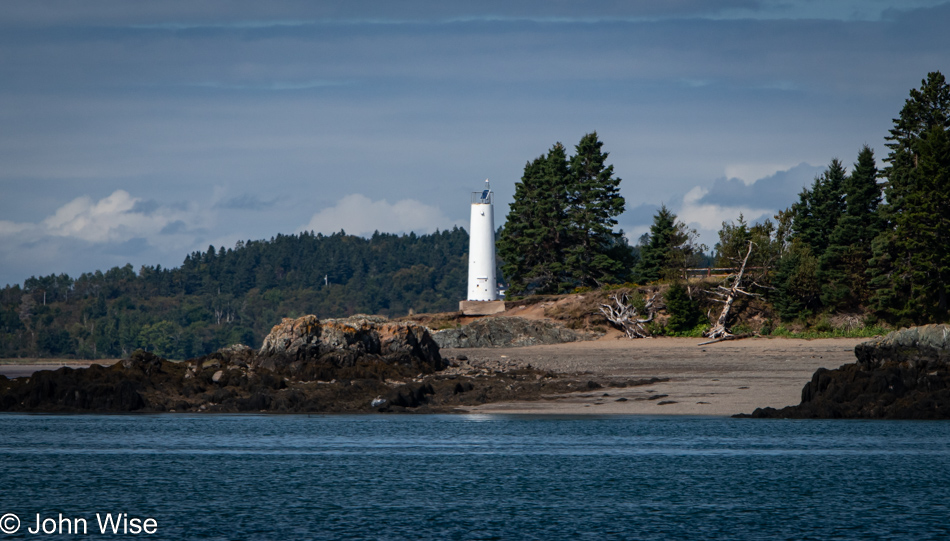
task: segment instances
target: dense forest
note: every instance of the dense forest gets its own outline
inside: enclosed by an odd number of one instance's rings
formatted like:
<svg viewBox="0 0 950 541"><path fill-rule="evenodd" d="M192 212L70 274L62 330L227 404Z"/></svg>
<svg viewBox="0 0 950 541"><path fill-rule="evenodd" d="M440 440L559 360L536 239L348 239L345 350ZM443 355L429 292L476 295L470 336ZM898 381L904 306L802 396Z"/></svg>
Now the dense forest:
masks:
<svg viewBox="0 0 950 541"><path fill-rule="evenodd" d="M720 253L735 262L750 239L758 251L756 262L762 266L763 293L782 320L807 320L823 314L852 313L898 326L950 321L950 250L944 236L950 228L950 87L941 73L932 71L922 83L921 89L913 89L886 139L889 151L883 162L887 165L879 172L872 148L862 147L849 174L837 158L799 196L799 200L776 216L777 226L770 221L752 227L726 223L720 235Z"/></svg>
<svg viewBox="0 0 950 541"><path fill-rule="evenodd" d="M748 225L743 217L723 224L713 254L716 267L735 268L748 258L750 291L748 295L768 302L762 311L777 320L810 325L831 314L849 314L865 324L881 321L900 326L950 320L950 246L944 238L950 229L950 87L941 73L932 71L910 95L886 138L889 151L879 172L873 150L864 145L849 173L841 160L833 159L824 173L800 193L799 200L770 220ZM649 233L631 248L613 228L625 204L596 133L585 135L570 158L560 142L547 153L526 164L498 246L512 293L525 294L564 292L580 287L600 287L623 281L639 284L664 281L678 286L671 289L675 297L685 290L688 298L666 302L684 314L698 314L701 292L685 286L689 269L706 265L705 246L697 242L698 235L664 205L656 214Z"/></svg>
<svg viewBox="0 0 950 541"><path fill-rule="evenodd" d="M140 347L170 358L182 359L201 355L233 343L258 344L280 318L313 313L325 318L367 313L401 316L411 311L453 311L466 292L468 235L462 228L427 235L398 235L375 233L370 239L340 233L327 236L317 234L279 235L269 240L240 242L232 249L209 247L207 251L189 254L179 268L143 266L136 272L130 264L103 272L85 273L74 279L64 274L30 278L23 284L0 289L0 357L35 356L76 356L82 358L120 357Z"/></svg>

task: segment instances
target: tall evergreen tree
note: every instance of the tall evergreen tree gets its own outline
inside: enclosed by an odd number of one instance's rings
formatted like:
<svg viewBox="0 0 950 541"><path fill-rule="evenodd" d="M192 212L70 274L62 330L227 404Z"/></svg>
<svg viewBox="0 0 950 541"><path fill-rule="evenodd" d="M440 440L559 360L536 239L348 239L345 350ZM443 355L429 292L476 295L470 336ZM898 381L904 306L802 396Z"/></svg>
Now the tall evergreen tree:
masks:
<svg viewBox="0 0 950 541"><path fill-rule="evenodd" d="M773 282L774 289L769 296L784 320L805 317L821 309L821 286L818 277L819 261L830 245L830 238L845 210L844 186L847 179L846 171L838 159L833 159L824 173L815 179L811 189L803 189L799 197L799 201L792 205L791 243L776 266L776 270Z"/></svg>
<svg viewBox="0 0 950 541"><path fill-rule="evenodd" d="M509 283L509 294L538 293L552 293L557 291L564 274L564 248L567 236L567 189L569 181L568 163L564 146L557 142L549 152L526 164L521 181L516 184L515 195L503 230L497 242L498 253L503 262L502 270Z"/></svg>
<svg viewBox="0 0 950 541"><path fill-rule="evenodd" d="M950 128L950 88L941 72L930 72L919 90L913 88L887 138L890 152L885 160L888 164L883 173L887 180L884 186L885 204L881 205L881 214L887 225L872 243L874 255L871 261L872 306L884 317L900 324L947 320L949 313L950 261L947 254L945 236L950 224L950 179L950 147L947 142Z"/></svg>
<svg viewBox="0 0 950 541"><path fill-rule="evenodd" d="M844 167L838 159L833 159L824 173L815 179L810 190L806 189L800 194L800 200L792 207L794 212L793 235L810 247L813 254L820 257L828 246L830 236L844 210L843 186L847 176Z"/></svg>
<svg viewBox="0 0 950 541"><path fill-rule="evenodd" d="M543 240L538 247L546 255L533 270L533 275L538 276L542 283L549 284L546 290L552 292L562 288L567 276L566 246L570 243L568 198L571 182L568 156L565 147L560 143L556 143L549 152L544 163L544 196L540 200L539 208L542 219L538 221L534 234Z"/></svg>
<svg viewBox="0 0 950 541"><path fill-rule="evenodd" d="M613 176L613 165L605 165L609 153L602 151L603 143L599 140L596 131L583 136L575 148L576 154L570 159L570 183L568 193L568 221L570 244L566 252L566 264L575 283L582 286L597 286L617 281L624 272L622 263L614 257L613 248L623 236L612 229L618 224L616 218L624 211L625 202L619 191L620 178Z"/></svg>
<svg viewBox="0 0 950 541"><path fill-rule="evenodd" d="M533 203L536 199L538 190L542 182L544 155L526 163L521 180L515 184L515 192L506 221L496 241L497 254L502 263L501 268L504 276L508 283L507 295L518 295L526 289L528 280L528 271L532 268L534 256L533 252L534 245L528 232L532 227L532 219L535 212Z"/></svg>
<svg viewBox="0 0 950 541"><path fill-rule="evenodd" d="M950 230L950 130L934 125L917 144L919 187L908 199L909 206L918 208L917 217L910 212L900 215L897 224L898 233L907 240L906 248L910 254L909 265L912 280L916 287L912 289L910 300L913 306L923 309L924 321L947 321L950 316L950 245L947 241L947 235Z"/></svg>
<svg viewBox="0 0 950 541"><path fill-rule="evenodd" d="M569 290L577 286L593 286L625 280L632 262L633 250L626 242L621 232L615 232L616 218L624 210L624 201L619 192L620 179L613 176L613 166L605 164L608 153L602 151L603 144L594 132L584 136L576 147L577 154L568 160L565 148L558 142L548 153L527 164L522 179L516 186L515 198L497 245L499 254L504 263L502 268L512 294L547 293Z"/></svg>
<svg viewBox="0 0 950 541"><path fill-rule="evenodd" d="M836 310L856 309L868 299L867 269L872 253L871 242L881 230L878 208L881 201L881 189L877 182L878 173L872 149L865 145L860 152L851 175L846 177L843 184L844 198L844 211L829 238L828 246L820 258L817 277L822 285L821 300L825 306Z"/></svg>
<svg viewBox="0 0 950 541"><path fill-rule="evenodd" d="M807 317L820 309L820 294L821 288L817 277L818 269L818 259L812 254L810 246L798 239L793 239L790 246L777 264L773 280L774 289L769 292L768 297L783 320L790 320Z"/></svg>

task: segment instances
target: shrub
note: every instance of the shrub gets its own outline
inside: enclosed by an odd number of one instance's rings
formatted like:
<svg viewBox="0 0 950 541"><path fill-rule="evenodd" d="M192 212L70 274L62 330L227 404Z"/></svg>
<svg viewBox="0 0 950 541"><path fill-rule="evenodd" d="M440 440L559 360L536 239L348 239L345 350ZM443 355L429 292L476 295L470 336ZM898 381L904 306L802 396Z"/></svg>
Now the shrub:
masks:
<svg viewBox="0 0 950 541"><path fill-rule="evenodd" d="M691 331L699 325L706 326L708 323L697 302L689 297L687 290L681 283L675 283L670 286L665 295L666 306L670 317L666 325L672 333L683 333Z"/></svg>

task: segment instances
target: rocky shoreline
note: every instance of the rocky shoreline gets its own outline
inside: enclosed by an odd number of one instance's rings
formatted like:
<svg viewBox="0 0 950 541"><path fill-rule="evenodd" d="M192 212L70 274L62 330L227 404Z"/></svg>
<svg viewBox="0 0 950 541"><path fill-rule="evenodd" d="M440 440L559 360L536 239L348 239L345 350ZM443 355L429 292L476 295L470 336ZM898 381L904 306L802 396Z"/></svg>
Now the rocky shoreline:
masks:
<svg viewBox="0 0 950 541"><path fill-rule="evenodd" d="M801 404L780 409L770 408L757 409L750 415L740 415L736 417L769 418L919 419L923 420L950 419L950 325L926 325L892 332L885 337L860 344L854 348L857 361L834 370L819 368L803 389Z"/></svg>
<svg viewBox="0 0 950 541"><path fill-rule="evenodd" d="M468 360L463 354L454 359L443 359L427 328L409 323L391 323L381 318L363 317L322 321L311 315L296 319L286 319L272 330L259 352L245 346L233 346L204 357L177 363L140 351L110 367L68 368L36 372L30 377L10 379L0 375L0 410L38 412L271 412L293 413L390 412L400 411L449 412L461 407L508 400L535 400L583 390L648 385L661 379L597 378L582 374L560 374L528 367L500 367Z"/></svg>
<svg viewBox="0 0 950 541"><path fill-rule="evenodd" d="M0 374L0 411L43 412L266 412L270 413L499 412L730 415L737 411L755 411L736 417L779 418L950 419L950 325L932 325L902 330L868 342L824 340L752 339L698 348L699 340L681 339L630 340L608 337L595 341L574 341L547 328L506 321L509 331L495 341L468 330L483 348L441 349L427 328L412 322L398 323L370 316L325 320L308 315L277 324L258 352L245 346L233 346L203 357L175 363L140 350L113 365L38 371L27 377L8 378ZM529 339L532 331L557 344L498 347ZM795 401L801 382L809 378L797 406L778 407ZM853 350L858 361L831 368L847 361Z"/></svg>

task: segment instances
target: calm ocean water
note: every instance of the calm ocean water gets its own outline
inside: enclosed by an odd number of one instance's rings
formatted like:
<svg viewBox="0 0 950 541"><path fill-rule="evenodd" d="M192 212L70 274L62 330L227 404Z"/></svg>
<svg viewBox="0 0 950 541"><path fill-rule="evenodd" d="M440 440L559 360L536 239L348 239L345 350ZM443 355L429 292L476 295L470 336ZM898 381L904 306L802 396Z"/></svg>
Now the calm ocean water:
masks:
<svg viewBox="0 0 950 541"><path fill-rule="evenodd" d="M950 422L778 421L667 417L562 418L495 416L258 416L219 415L87 416L0 415L0 515L11 513L21 520L20 530L1 539L70 538L57 529L75 518L87 519L87 538L101 538L99 521L108 513L156 521L154 535L105 535L159 539L707 539L950 539ZM45 525L56 532L43 535L42 520L52 517ZM0 526L12 527L13 519L7 514ZM40 533L30 534L40 513Z"/></svg>

